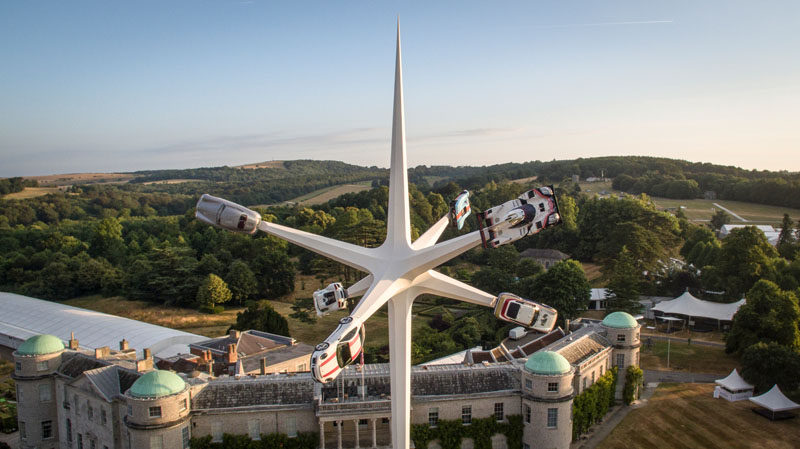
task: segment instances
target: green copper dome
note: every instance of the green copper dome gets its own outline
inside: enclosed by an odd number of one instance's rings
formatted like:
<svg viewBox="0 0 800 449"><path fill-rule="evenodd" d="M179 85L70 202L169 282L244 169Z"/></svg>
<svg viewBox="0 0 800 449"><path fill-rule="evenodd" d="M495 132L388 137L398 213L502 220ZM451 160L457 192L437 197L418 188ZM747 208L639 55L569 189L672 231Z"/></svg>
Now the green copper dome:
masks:
<svg viewBox="0 0 800 449"><path fill-rule="evenodd" d="M612 313L608 315L603 319L602 324L607 327L616 328L634 328L638 326L637 322L632 315L625 312L618 311Z"/></svg>
<svg viewBox="0 0 800 449"><path fill-rule="evenodd" d="M564 374L570 371L571 367L566 358L556 352L548 351L538 351L529 357L524 367L529 371L535 374L548 375L555 375Z"/></svg>
<svg viewBox="0 0 800 449"><path fill-rule="evenodd" d="M20 345L16 352L21 355L43 355L58 352L64 350L63 342L57 337L52 335L44 334L32 337L28 339Z"/></svg>
<svg viewBox="0 0 800 449"><path fill-rule="evenodd" d="M130 394L135 397L142 398L152 398L166 396L179 393L185 389L185 383L182 378L170 371L158 370L147 373L134 382L130 389Z"/></svg>

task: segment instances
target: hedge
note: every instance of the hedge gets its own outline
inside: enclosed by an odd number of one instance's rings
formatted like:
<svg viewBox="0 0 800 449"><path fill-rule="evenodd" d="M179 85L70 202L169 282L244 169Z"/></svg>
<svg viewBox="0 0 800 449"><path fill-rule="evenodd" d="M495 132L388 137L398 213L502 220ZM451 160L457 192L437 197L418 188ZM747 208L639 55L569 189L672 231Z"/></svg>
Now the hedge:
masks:
<svg viewBox="0 0 800 449"><path fill-rule="evenodd" d="M496 434L504 434L507 439L507 448L522 448L523 423L521 415L506 415L507 422L499 422L493 417L472 419L471 425L464 425L461 420L439 420L437 427L431 427L427 424L415 424L411 426L411 437L416 448L426 449L431 441L438 439L442 449L460 449L462 438L472 438L474 442L474 449L492 449L491 437Z"/></svg>
<svg viewBox="0 0 800 449"><path fill-rule="evenodd" d="M253 440L247 435L239 435L223 434L223 442L212 442L212 436L208 436L190 439L190 449L318 449L319 441L318 433L312 432L299 432L296 438L290 438L285 434L279 433L261 434L261 440Z"/></svg>
<svg viewBox="0 0 800 449"><path fill-rule="evenodd" d="M617 367L613 367L604 374L592 385L574 398L572 407L573 423L573 440L577 440L579 436L587 432L592 425L601 420L604 415L608 412L609 408L615 404L615 399L617 380Z"/></svg>
<svg viewBox="0 0 800 449"><path fill-rule="evenodd" d="M641 393L641 388L643 384L643 371L638 367L632 365L626 370L625 383L623 393L623 398L626 405L630 405L635 400L639 398Z"/></svg>

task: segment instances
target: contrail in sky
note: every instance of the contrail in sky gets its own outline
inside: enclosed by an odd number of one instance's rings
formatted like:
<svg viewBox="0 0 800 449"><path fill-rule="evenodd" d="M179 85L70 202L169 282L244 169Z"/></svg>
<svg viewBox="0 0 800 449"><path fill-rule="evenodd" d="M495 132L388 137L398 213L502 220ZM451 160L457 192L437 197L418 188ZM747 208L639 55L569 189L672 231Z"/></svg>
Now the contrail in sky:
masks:
<svg viewBox="0 0 800 449"><path fill-rule="evenodd" d="M673 20L649 20L647 21L631 21L609 22L586 23L580 24L573 24L551 25L534 26L533 28L556 28L579 27L611 26L626 25L656 24L662 24L673 23Z"/></svg>

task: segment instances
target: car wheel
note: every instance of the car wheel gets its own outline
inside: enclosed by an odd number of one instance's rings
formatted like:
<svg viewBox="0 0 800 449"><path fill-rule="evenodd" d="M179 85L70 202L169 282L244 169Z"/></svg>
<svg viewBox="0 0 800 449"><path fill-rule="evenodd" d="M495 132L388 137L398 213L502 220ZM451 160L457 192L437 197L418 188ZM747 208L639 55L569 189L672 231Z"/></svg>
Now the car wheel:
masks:
<svg viewBox="0 0 800 449"><path fill-rule="evenodd" d="M330 346L326 341L315 346L315 350L318 351L322 351L326 349Z"/></svg>
<svg viewBox="0 0 800 449"><path fill-rule="evenodd" d="M354 319L350 316L348 316L340 319L339 323L341 324L345 324L349 323Z"/></svg>

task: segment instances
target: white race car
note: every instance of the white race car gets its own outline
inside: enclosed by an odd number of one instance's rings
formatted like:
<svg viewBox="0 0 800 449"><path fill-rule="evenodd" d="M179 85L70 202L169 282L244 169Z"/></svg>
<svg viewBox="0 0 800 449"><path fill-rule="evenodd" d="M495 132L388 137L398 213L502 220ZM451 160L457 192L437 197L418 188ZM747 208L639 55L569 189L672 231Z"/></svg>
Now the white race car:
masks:
<svg viewBox="0 0 800 449"><path fill-rule="evenodd" d="M557 317L557 310L544 304L525 299L510 293L501 293L497 299L495 307L495 316L502 320L528 327L540 332L546 333L551 331L555 325Z"/></svg>
<svg viewBox="0 0 800 449"><path fill-rule="evenodd" d="M525 192L517 198L477 214L478 223L482 242L484 248L492 248L515 241L525 236L537 233L546 227L558 224L562 221L559 213L557 203L552 186L545 186Z"/></svg>
<svg viewBox="0 0 800 449"><path fill-rule="evenodd" d="M342 283L330 283L325 289L318 290L313 293L314 306L318 316L323 316L337 310L344 309L347 305L348 294L346 289L342 285Z"/></svg>
<svg viewBox="0 0 800 449"><path fill-rule="evenodd" d="M333 381L339 374L343 368L357 360L362 351L365 334L364 325L357 326L352 317L347 316L341 319L338 327L325 341L317 345L311 356L310 370L314 379L319 382L326 383Z"/></svg>
<svg viewBox="0 0 800 449"><path fill-rule="evenodd" d="M227 200L204 194L199 200L196 206L196 217L202 221L208 224L232 231L250 234L254 234L258 226L262 219L259 213Z"/></svg>

